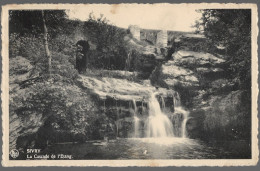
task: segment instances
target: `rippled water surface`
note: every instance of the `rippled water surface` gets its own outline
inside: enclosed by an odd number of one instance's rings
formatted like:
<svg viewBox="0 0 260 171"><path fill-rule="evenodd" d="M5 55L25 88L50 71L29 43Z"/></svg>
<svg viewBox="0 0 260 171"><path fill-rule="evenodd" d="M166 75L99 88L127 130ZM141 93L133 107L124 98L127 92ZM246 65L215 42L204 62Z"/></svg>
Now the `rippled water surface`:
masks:
<svg viewBox="0 0 260 171"><path fill-rule="evenodd" d="M248 151L244 149L246 144L238 145L242 147L235 147L241 150L229 148L235 146L229 143L229 146L224 148L220 147L212 147L202 142L202 141L185 138L130 138L128 139L124 139L110 140L109 142L103 141L90 141L85 143L69 144L57 144L49 147L44 151L45 153L68 154L73 156L73 159L209 159L216 158L214 159L231 158L249 158L250 156Z"/></svg>

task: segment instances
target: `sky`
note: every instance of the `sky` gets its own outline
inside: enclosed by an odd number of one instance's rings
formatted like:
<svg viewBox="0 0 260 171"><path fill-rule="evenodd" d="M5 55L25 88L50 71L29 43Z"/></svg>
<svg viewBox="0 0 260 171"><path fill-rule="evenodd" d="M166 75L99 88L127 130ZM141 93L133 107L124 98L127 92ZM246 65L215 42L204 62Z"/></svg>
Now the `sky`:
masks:
<svg viewBox="0 0 260 171"><path fill-rule="evenodd" d="M195 21L201 17L201 14L196 12L196 8L192 6L187 7L182 5L174 4L156 4L158 5L144 4L140 5L136 4L121 4L117 5L103 4L88 4L75 7L74 9L70 9L67 13L70 19L78 19L84 21L88 19L89 13L93 12L94 16L99 17L102 13L110 22L110 23L123 28L128 28L129 25L137 25L142 28L147 29L160 29L176 31L194 31L194 29L190 26L194 25Z"/></svg>

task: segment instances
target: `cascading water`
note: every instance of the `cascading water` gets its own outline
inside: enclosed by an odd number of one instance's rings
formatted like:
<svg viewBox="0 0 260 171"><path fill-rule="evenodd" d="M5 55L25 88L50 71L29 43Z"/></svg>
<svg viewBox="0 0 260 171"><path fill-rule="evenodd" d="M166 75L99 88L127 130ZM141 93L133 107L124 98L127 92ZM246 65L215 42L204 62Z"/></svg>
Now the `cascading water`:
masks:
<svg viewBox="0 0 260 171"><path fill-rule="evenodd" d="M173 101L174 107L180 107L181 105L180 101L180 97L178 93L179 92L174 92Z"/></svg>
<svg viewBox="0 0 260 171"><path fill-rule="evenodd" d="M179 125L180 126L179 133L180 131L179 136L185 138L186 136L186 125L188 118L188 113L189 115L188 111L184 110L180 105L179 107L175 107L175 111L174 112L173 117L177 117L176 121L175 119L175 124ZM181 118L178 118L177 115L181 115Z"/></svg>
<svg viewBox="0 0 260 171"><path fill-rule="evenodd" d="M188 112L185 111L183 114L184 119L182 125L182 137L185 138L187 137L186 132L186 125L188 118ZM185 112L186 112L186 113L185 114Z"/></svg>
<svg viewBox="0 0 260 171"><path fill-rule="evenodd" d="M163 111L165 108L165 102L163 96L161 96L162 108Z"/></svg>
<svg viewBox="0 0 260 171"><path fill-rule="evenodd" d="M173 135L173 126L171 122L167 116L161 111L160 105L156 97L156 93L151 93L151 96L149 102L149 116L146 124L147 128L146 133L147 137L172 137Z"/></svg>
<svg viewBox="0 0 260 171"><path fill-rule="evenodd" d="M148 107L149 113L148 117L144 120L145 116L143 114L145 109L144 110L144 105L142 100L142 113L143 117L139 118L136 101L134 99L129 102L129 106L133 111L133 127L134 129L132 137L139 138L143 137L143 132L145 135L145 137L150 138L169 137L167 138L174 137L180 137L184 138L187 137L186 130L186 125L188 118L189 112L183 109L181 105L180 98L179 94L175 91L173 95L173 100L174 112L171 114L169 114L169 110L165 100L163 96L159 96L157 100L158 92L151 92L150 97L148 103ZM163 112L168 112L169 118L165 113Z"/></svg>
<svg viewBox="0 0 260 171"><path fill-rule="evenodd" d="M134 137L137 138L139 137L139 122L140 122L138 117L137 116L137 109L136 102L133 98L133 103L134 117Z"/></svg>
<svg viewBox="0 0 260 171"><path fill-rule="evenodd" d="M182 138L186 138L187 134L186 136L186 125L188 118L189 112L183 109L181 105L179 93L178 95L178 92L175 92L173 99L174 107L174 114L182 114L183 120L181 126L181 136Z"/></svg>

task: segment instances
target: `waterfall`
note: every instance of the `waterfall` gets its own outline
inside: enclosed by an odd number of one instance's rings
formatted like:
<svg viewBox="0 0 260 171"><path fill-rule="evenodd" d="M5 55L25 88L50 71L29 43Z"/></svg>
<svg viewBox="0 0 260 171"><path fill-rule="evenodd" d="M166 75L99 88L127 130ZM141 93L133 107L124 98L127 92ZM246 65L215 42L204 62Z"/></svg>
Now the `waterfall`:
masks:
<svg viewBox="0 0 260 171"><path fill-rule="evenodd" d="M116 111L117 115L116 122L116 137L118 137L119 129L119 113L118 109L117 100L116 101Z"/></svg>
<svg viewBox="0 0 260 171"><path fill-rule="evenodd" d="M149 100L149 116L146 124L147 126L147 128L146 133L147 137L172 137L173 135L173 126L171 122L167 116L163 113L162 112L160 108L160 105L156 97L156 93L151 93L151 96Z"/></svg>
<svg viewBox="0 0 260 171"><path fill-rule="evenodd" d="M132 114L133 120L132 119L133 127L132 137L137 138L143 137L144 132L145 137L149 138L170 137L178 137L187 138L186 128L186 124L188 119L189 112L183 109L181 105L179 93L174 92L173 97L173 103L174 111L171 115L168 108L171 106L166 106L166 104L169 104L169 101L165 101L164 97L156 92L151 92L149 97L148 104L148 116L144 115L144 101L142 101L142 114L141 112L142 117L139 116L138 111L137 105L135 99L129 102L129 108L133 110ZM169 116L163 112L167 112ZM144 118L148 117L145 121Z"/></svg>
<svg viewBox="0 0 260 171"><path fill-rule="evenodd" d="M137 138L139 137L139 119L137 115L137 109L136 102L133 98L133 103L134 117L134 137Z"/></svg>
<svg viewBox="0 0 260 171"><path fill-rule="evenodd" d="M137 110L137 108L135 99L133 99L133 105L134 113L136 116Z"/></svg>
<svg viewBox="0 0 260 171"><path fill-rule="evenodd" d="M188 137L186 135L186 125L188 118L188 113L183 113L183 117L184 117L182 125L182 137L184 138Z"/></svg>
<svg viewBox="0 0 260 171"><path fill-rule="evenodd" d="M186 125L188 118L189 112L185 110L181 107L180 97L177 91L176 93L175 91L173 99L174 107L174 114L181 113L183 118L181 126L181 136L182 138L186 138L187 137L186 132Z"/></svg>
<svg viewBox="0 0 260 171"><path fill-rule="evenodd" d="M163 111L165 108L165 102L163 96L161 96L162 108Z"/></svg>
<svg viewBox="0 0 260 171"><path fill-rule="evenodd" d="M185 110L180 106L178 107L176 107L174 113L175 117L177 114L181 114L183 119L178 120L178 122L181 122L180 126L181 126L180 130L180 134L179 134L182 138L186 138L186 125L188 118L189 112Z"/></svg>
<svg viewBox="0 0 260 171"><path fill-rule="evenodd" d="M181 106L180 97L178 92L175 92L173 98L174 109L176 107L180 107Z"/></svg>

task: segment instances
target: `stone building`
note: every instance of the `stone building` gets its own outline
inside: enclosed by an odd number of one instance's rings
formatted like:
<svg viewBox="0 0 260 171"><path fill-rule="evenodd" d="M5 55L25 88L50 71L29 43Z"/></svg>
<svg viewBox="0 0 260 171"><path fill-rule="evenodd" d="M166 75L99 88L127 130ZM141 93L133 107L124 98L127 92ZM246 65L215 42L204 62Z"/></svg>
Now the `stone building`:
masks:
<svg viewBox="0 0 260 171"><path fill-rule="evenodd" d="M157 33L156 45L159 46L166 47L167 45L168 39L167 30L161 30L161 31Z"/></svg>
<svg viewBox="0 0 260 171"><path fill-rule="evenodd" d="M130 33L132 34L135 39L140 40L140 27L139 27L136 25L130 25L128 29L129 29Z"/></svg>
<svg viewBox="0 0 260 171"><path fill-rule="evenodd" d="M140 37L141 35L140 39L144 41L148 42L154 45L156 44L156 42L157 32L153 31L143 30L141 30L141 34Z"/></svg>
<svg viewBox="0 0 260 171"><path fill-rule="evenodd" d="M144 29L140 29L140 27L136 25L130 25L128 28L129 31L132 36L136 39L140 41L140 40L149 42L154 45L160 47L166 47L168 42L168 37L167 30L154 30Z"/></svg>

